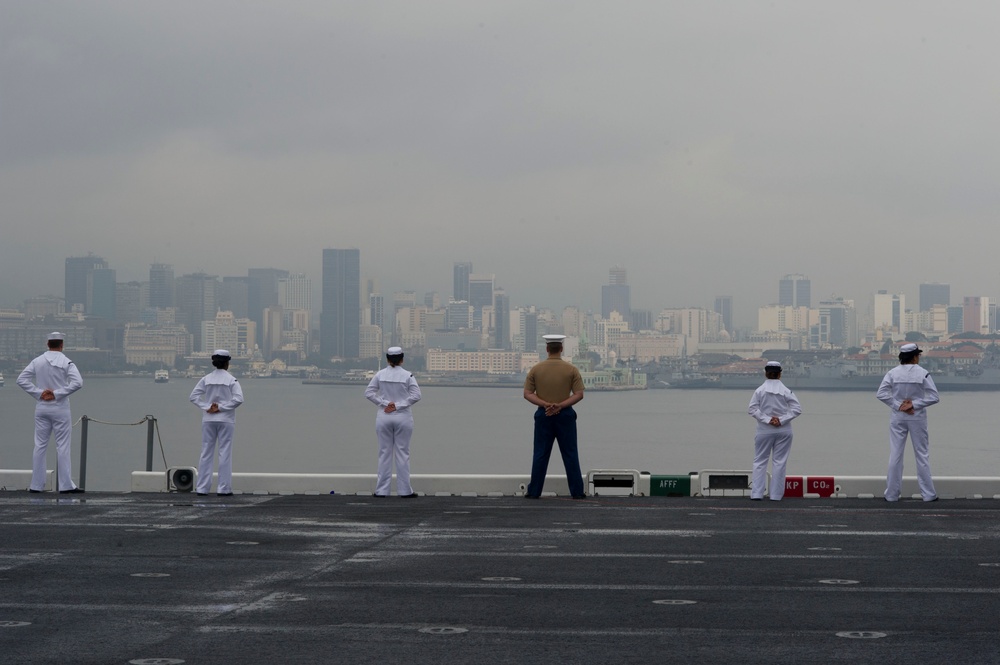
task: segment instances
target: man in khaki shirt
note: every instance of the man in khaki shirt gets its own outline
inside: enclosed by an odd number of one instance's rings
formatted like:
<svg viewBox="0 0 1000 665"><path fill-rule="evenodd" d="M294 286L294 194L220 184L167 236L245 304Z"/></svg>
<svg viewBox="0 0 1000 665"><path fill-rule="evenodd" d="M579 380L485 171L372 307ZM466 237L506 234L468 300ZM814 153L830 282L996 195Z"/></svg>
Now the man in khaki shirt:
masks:
<svg viewBox="0 0 1000 665"><path fill-rule="evenodd" d="M554 441L558 441L572 499L582 499L586 496L578 457L576 415L573 405L583 399L584 393L583 381L579 371L575 366L561 358L565 335L544 335L548 358L532 367L527 376L524 387L524 398L538 407L534 415L534 454L530 481L524 498L537 499L541 494Z"/></svg>

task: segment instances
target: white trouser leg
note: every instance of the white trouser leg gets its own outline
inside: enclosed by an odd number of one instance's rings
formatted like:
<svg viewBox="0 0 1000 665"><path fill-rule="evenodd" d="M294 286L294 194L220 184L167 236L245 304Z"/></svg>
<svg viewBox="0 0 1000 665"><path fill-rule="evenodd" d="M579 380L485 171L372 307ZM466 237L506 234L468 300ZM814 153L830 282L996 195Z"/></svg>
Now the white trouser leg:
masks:
<svg viewBox="0 0 1000 665"><path fill-rule="evenodd" d="M387 496L391 492L392 461L395 433L394 420L389 415L379 410L376 421L376 431L378 442L378 470L375 491L375 495Z"/></svg>
<svg viewBox="0 0 1000 665"><path fill-rule="evenodd" d="M53 434L57 448L58 490L63 491L71 490L77 487L72 478L72 459L71 454L72 432L72 422L69 409L64 409L60 415L53 418L52 422Z"/></svg>
<svg viewBox="0 0 1000 665"><path fill-rule="evenodd" d="M202 421L202 448L198 468L198 478L196 491L200 494L206 494L210 492L211 488L216 444L218 433L218 426L223 423L213 422L208 422Z"/></svg>
<svg viewBox="0 0 1000 665"><path fill-rule="evenodd" d="M767 469L768 461L770 457L773 443L773 435L769 432L762 432L758 431L755 437L755 454L753 464L753 470L751 492L751 498L758 499L762 499L764 495L767 484Z"/></svg>
<svg viewBox="0 0 1000 665"><path fill-rule="evenodd" d="M48 442L52 432L52 419L48 413L39 413L36 409L35 416L34 445L33 455L32 478L29 488L41 491L45 489L46 465L46 455Z"/></svg>
<svg viewBox="0 0 1000 665"><path fill-rule="evenodd" d="M409 459L409 448L413 430L413 422L412 415L398 417L394 449L397 480L397 495L402 496L412 494L412 489L410 482Z"/></svg>
<svg viewBox="0 0 1000 665"><path fill-rule="evenodd" d="M934 499L937 495L933 482L929 460L929 436L926 419L910 421L910 439L914 449L915 461L919 489L922 497L925 501Z"/></svg>
<svg viewBox="0 0 1000 665"><path fill-rule="evenodd" d="M227 423L219 423L220 427L218 431L218 478L217 493L224 494L232 493L232 445L235 427L234 423L225 422Z"/></svg>
<svg viewBox="0 0 1000 665"><path fill-rule="evenodd" d="M789 455L793 437L791 429L777 430L774 436L774 441L772 449L772 473L769 494L771 500L782 500L785 490L785 484L787 460Z"/></svg>
<svg viewBox="0 0 1000 665"><path fill-rule="evenodd" d="M894 415L890 421L890 453L887 474L887 483L884 498L890 501L895 501L900 499L903 468L903 457L908 429L905 422Z"/></svg>

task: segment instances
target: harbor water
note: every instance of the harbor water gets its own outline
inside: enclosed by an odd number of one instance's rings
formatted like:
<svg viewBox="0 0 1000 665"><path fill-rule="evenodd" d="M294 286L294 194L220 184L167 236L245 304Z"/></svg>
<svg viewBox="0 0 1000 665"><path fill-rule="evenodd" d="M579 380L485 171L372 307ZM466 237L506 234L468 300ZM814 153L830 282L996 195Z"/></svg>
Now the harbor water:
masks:
<svg viewBox="0 0 1000 665"><path fill-rule="evenodd" d="M750 469L755 422L745 413L751 392L735 390L648 390L623 392L589 392L578 408L581 467L588 469L634 469L660 474L681 474L704 469ZM363 398L364 385L303 385L298 379L244 379L242 383L247 402L237 411L233 466L236 472L328 473L374 473L376 468L375 407ZM134 423L148 414L156 416L159 436L154 449L154 471L169 466L196 466L200 448L200 412L187 400L196 380L177 378L158 384L150 378L85 378L85 387L71 398L74 422L86 414L90 419L86 488L105 491L128 491L131 471L145 469L147 426L109 425L97 422ZM523 399L520 388L424 387L423 400L414 407L416 430L411 446L412 474L527 474L530 470L533 407ZM795 437L789 463L789 475L883 475L888 455L888 409L869 392L798 392L805 413L793 423ZM935 475L984 476L1000 474L998 392L942 394L942 402L929 410L932 468ZM10 380L0 391L0 469L31 469L33 401ZM80 424L74 428L74 475L79 473ZM912 450L907 451L904 474L914 474ZM549 473L562 473L561 461L554 452ZM49 468L55 468L54 444L49 451Z"/></svg>

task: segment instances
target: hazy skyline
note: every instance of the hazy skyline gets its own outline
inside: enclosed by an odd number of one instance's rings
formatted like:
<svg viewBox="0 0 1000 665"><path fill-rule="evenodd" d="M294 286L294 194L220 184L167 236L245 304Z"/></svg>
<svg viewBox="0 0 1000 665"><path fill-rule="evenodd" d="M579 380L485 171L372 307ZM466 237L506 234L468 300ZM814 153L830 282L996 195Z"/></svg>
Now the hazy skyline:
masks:
<svg viewBox="0 0 1000 665"><path fill-rule="evenodd" d="M384 293L407 289L450 294L453 262L472 261L476 272L494 273L514 304L597 307L611 265L627 268L634 308L712 306L715 295L733 295L737 324L749 324L758 305L777 301L777 279L792 272L811 277L814 302L836 293L865 308L874 289L905 293L914 308L919 282L950 282L953 297L1000 294L1000 270L994 267L991 231L1000 172L1000 75L994 70L1000 49L992 33L1000 7L986 2L699 3L695 2L292 2L283 3L201 2L5 2L0 32L0 306L18 306L27 295L62 294L64 258L93 252L106 258L122 280L145 279L153 261L173 263L177 275L201 270L218 275L246 274L247 267L279 267L320 277L321 248L359 248L363 277L378 277Z"/></svg>

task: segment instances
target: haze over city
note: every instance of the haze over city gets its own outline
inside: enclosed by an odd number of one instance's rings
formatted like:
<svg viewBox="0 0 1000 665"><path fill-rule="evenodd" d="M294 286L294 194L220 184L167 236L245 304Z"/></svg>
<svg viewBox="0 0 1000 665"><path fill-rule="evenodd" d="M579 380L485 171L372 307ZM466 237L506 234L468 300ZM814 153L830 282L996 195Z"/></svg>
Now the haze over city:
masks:
<svg viewBox="0 0 1000 665"><path fill-rule="evenodd" d="M0 195L4 238L0 246L0 307L18 307L27 296L63 293L63 259L92 252L108 259L122 281L146 279L151 262L173 263L176 273L235 275L266 265L307 273L318 282L322 247L360 248L363 276L379 278L382 290L451 291L452 264L467 260L496 277L514 304L597 309L610 265L627 267L635 307L712 307L715 295L732 294L737 325L753 326L758 305L776 301L776 279L791 272L810 275L815 300L837 294L865 307L875 289L904 294L914 303L920 282L949 282L954 297L1000 293L990 231L997 207L1000 146L999 46L993 34L1000 7L988 2L695 3L509 2L360 3L295 1L278 3L7 2L0 31Z"/></svg>

